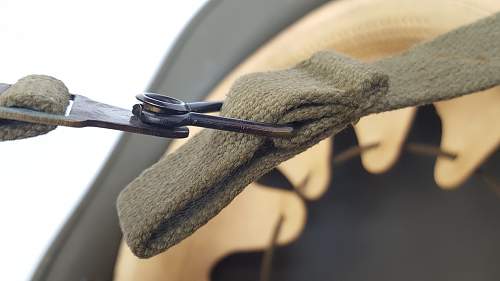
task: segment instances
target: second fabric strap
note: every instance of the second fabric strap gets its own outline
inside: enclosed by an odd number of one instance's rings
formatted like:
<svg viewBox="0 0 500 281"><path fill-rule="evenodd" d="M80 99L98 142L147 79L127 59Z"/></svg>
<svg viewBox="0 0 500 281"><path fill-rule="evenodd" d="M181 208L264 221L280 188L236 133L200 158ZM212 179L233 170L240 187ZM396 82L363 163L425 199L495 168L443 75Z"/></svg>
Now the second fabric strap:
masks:
<svg viewBox="0 0 500 281"><path fill-rule="evenodd" d="M243 76L233 85L221 111L223 116L280 124L293 123L298 129L293 138L267 138L205 129L176 151L164 157L157 163L145 171L120 194L117 206L124 237L131 250L139 257L151 257L171 247L195 231L213 217L232 201L246 186L282 162L307 149L321 140L338 132L365 115L411 106L421 105L478 91L500 84L500 18L498 14L440 36L429 42L417 46L402 54L370 64L362 63L333 52L321 52L291 69Z"/></svg>

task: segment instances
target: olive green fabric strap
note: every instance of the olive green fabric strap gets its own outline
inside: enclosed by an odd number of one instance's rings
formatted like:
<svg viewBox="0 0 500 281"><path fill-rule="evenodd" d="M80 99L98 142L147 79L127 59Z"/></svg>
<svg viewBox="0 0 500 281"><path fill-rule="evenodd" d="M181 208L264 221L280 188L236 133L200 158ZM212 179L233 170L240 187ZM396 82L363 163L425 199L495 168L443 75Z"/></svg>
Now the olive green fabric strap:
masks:
<svg viewBox="0 0 500 281"><path fill-rule="evenodd" d="M282 162L305 150L325 138L333 135L365 115L411 106L416 106L451 98L485 89L500 84L500 15L495 15L441 36L429 42L419 45L400 55L378 61L372 64L365 64L333 52L321 52L291 69L243 76L232 87L221 112L225 116L275 123L293 123L297 128L297 133L290 139L274 139L205 129L176 151L163 157L160 161L145 171L120 194L117 205L121 226L127 243L136 256L151 257L174 245L191 234L222 210L249 184Z"/></svg>
<svg viewBox="0 0 500 281"><path fill-rule="evenodd" d="M49 113L62 114L64 113L69 103L70 95L67 88L61 81L49 76L41 75L31 75L23 78L11 86L0 95L0 106L13 107L21 107L28 108ZM4 120L0 120L0 141L13 140L37 136L42 134L46 134L56 127L36 124L30 124L16 121Z"/></svg>

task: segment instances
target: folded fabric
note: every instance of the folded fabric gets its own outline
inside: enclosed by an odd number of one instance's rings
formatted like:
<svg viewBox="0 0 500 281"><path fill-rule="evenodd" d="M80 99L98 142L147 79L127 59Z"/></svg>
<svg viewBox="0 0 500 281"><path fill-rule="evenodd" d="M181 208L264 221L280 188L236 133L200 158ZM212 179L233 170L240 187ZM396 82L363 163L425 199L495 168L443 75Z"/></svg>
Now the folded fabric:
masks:
<svg viewBox="0 0 500 281"><path fill-rule="evenodd" d="M67 88L61 81L49 76L41 75L31 75L23 78L11 86L0 95L0 106L11 107L22 107L49 113L60 114L64 114L70 99L70 95ZM0 120L0 141L12 140L33 137L38 135L45 134L56 128L55 126L51 126L26 123L17 121L5 120Z"/></svg>
<svg viewBox="0 0 500 281"><path fill-rule="evenodd" d="M294 124L297 133L291 138L269 138L205 129L176 151L163 157L160 161L145 171L120 194L117 204L121 227L126 241L135 255L142 258L154 256L179 242L194 232L223 209L249 184L282 162L305 150L321 140L338 132L365 115L411 106L417 106L482 90L500 84L500 16L497 14L443 35L429 42L419 45L400 55L367 64L349 58L333 52L321 52L290 69L243 76L233 85L221 111L221 115L231 117L281 124Z"/></svg>

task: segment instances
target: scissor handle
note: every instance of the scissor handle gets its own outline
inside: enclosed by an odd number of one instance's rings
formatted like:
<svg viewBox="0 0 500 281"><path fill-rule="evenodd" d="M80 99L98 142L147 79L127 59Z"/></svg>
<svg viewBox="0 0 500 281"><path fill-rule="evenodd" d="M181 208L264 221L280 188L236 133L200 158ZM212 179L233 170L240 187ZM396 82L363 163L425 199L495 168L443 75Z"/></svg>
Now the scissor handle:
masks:
<svg viewBox="0 0 500 281"><path fill-rule="evenodd" d="M274 137L286 137L292 135L294 128L286 125L277 125L265 123L218 116L206 115L201 113L218 112L221 108L224 102L199 102L185 103L177 99L170 97L153 93L145 93L137 96L137 99L143 102L142 106L137 104L134 108L133 114L143 122L163 127L173 128L183 126L195 126L243 133Z"/></svg>
<svg viewBox="0 0 500 281"><path fill-rule="evenodd" d="M134 113L142 122L166 128L173 128L181 126L195 126L214 129L237 132L272 137L287 137L293 134L294 128L286 125L278 125L260 122L217 116L208 115L200 113L192 112L180 115L163 115L148 111L143 109L141 105L135 105Z"/></svg>
<svg viewBox="0 0 500 281"><path fill-rule="evenodd" d="M273 137L287 137L292 135L294 128L286 125L278 125L260 122L225 117L208 115L196 113L188 113L184 125L190 125L221 130L237 132L249 134Z"/></svg>
<svg viewBox="0 0 500 281"><path fill-rule="evenodd" d="M189 108L191 112L204 113L216 112L220 111L221 108L223 104L223 102L192 102L190 103L186 103L186 104Z"/></svg>

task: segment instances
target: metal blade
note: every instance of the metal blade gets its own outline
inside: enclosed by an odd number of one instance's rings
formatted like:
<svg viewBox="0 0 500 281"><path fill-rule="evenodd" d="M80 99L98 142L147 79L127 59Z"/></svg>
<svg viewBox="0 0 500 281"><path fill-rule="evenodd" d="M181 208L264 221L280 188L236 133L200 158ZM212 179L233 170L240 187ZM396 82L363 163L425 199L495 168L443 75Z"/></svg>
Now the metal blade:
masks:
<svg viewBox="0 0 500 281"><path fill-rule="evenodd" d="M0 119L5 119L40 124L62 126L82 128L80 127L97 127L148 135L170 138L184 138L188 136L189 132L187 127L163 128L149 125L142 122L128 110L102 103L94 101L84 96L78 95L72 95L71 99L73 103L69 115L63 115L51 114L23 108L7 107L0 106ZM0 84L0 94L11 86L7 84Z"/></svg>

